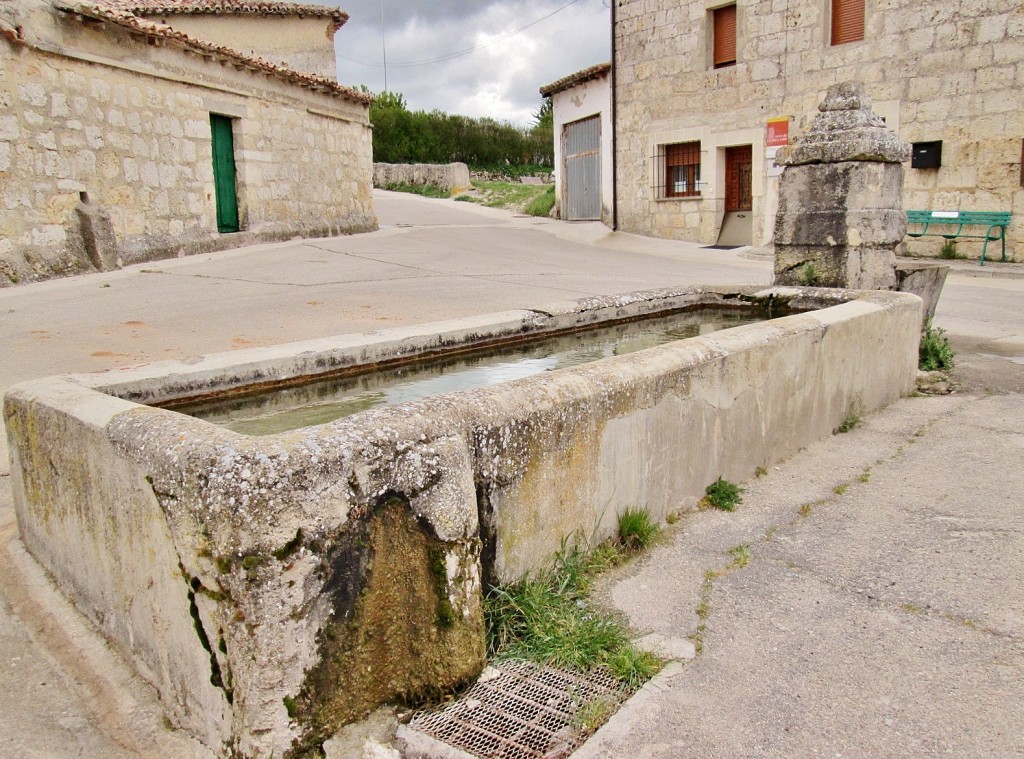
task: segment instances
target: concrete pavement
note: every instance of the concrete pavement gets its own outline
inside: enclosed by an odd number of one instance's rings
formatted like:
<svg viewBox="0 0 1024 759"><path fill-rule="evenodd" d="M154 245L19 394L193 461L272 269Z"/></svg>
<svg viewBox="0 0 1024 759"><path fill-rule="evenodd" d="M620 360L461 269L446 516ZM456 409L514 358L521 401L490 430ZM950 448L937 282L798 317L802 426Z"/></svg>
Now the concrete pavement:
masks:
<svg viewBox="0 0 1024 759"><path fill-rule="evenodd" d="M751 562L713 579L701 656L661 678L643 709L626 710L583 750L599 756L875 756L952 754L978 756L1024 756L1022 665L1021 467L1024 377L1024 279L977 275L960 265L947 282L936 319L956 340L965 392L950 397L907 399L865 421L864 427L811 448L748 486L745 503L735 515L696 514L673 528L671 541L608 581L605 595L642 629L696 634L705 571L729 565L728 547L750 545ZM610 232L602 226L526 218L467 204L380 193L376 198L382 229L369 235L266 245L0 290L0 391L23 379L171 358L186 359L225 350L546 304L557 300L661 286L707 282L769 283L771 260ZM0 643L8 686L0 698L0 733L14 756L201 756L201 749L165 728L149 687L130 674L51 588L16 540L5 447L0 452L0 535L4 546L0 602Z"/></svg>

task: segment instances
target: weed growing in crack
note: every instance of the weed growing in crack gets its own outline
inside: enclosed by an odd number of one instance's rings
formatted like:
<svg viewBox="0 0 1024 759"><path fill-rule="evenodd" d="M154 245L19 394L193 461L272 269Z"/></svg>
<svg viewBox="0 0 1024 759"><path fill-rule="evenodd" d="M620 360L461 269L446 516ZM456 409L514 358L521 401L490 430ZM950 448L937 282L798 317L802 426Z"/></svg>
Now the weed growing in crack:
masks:
<svg viewBox="0 0 1024 759"><path fill-rule="evenodd" d="M836 495L840 496L844 494L848 490L849 484L847 483L843 483L835 486L832 492Z"/></svg>
<svg viewBox="0 0 1024 759"><path fill-rule="evenodd" d="M717 480L706 488L705 495L701 502L701 508L709 507L730 512L735 511L737 505L743 502L742 495L743 489L734 483L725 480L720 476Z"/></svg>
<svg viewBox="0 0 1024 759"><path fill-rule="evenodd" d="M729 554L734 558L728 569L733 569L745 567L748 564L751 557L750 547L746 544L736 546L729 550Z"/></svg>
<svg viewBox="0 0 1024 759"><path fill-rule="evenodd" d="M859 399L854 399L849 408L846 416L843 421L834 431L834 433L847 433L861 426L862 422L863 406Z"/></svg>
<svg viewBox="0 0 1024 759"><path fill-rule="evenodd" d="M819 284L820 277L813 263L809 262L802 267L799 276L800 285L811 287Z"/></svg>
<svg viewBox="0 0 1024 759"><path fill-rule="evenodd" d="M599 727L616 711L618 704L615 698L608 696L600 696L583 704L574 714L571 724L581 735L589 735Z"/></svg>
<svg viewBox="0 0 1024 759"><path fill-rule="evenodd" d="M926 325L921 337L919 348L919 369L923 371L933 371L940 370L945 371L953 368L955 354L943 329L931 327L930 320Z"/></svg>

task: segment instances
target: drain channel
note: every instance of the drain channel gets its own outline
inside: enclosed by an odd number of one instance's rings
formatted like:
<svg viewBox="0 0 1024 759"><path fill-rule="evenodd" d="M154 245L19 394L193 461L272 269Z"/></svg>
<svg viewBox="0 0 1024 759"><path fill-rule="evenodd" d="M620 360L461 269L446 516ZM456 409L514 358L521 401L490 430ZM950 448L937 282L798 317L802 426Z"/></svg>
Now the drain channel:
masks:
<svg viewBox="0 0 1024 759"><path fill-rule="evenodd" d="M455 702L433 710L418 713L410 723L410 727L482 759L560 759L572 753L582 742L575 720L580 711L599 698L608 702L614 710L627 694L614 679L599 671L582 675L522 661L505 661L493 667L498 673L489 679L482 678Z"/></svg>

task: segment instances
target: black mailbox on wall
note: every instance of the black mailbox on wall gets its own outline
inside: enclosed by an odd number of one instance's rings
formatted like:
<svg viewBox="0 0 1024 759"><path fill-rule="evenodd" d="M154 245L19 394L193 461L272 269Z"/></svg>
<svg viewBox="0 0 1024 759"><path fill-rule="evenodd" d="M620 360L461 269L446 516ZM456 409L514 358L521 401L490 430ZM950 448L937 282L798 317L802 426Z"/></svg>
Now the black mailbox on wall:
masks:
<svg viewBox="0 0 1024 759"><path fill-rule="evenodd" d="M930 141L926 142L917 142L912 144L912 149L911 168L928 169L939 168L941 164L942 141Z"/></svg>

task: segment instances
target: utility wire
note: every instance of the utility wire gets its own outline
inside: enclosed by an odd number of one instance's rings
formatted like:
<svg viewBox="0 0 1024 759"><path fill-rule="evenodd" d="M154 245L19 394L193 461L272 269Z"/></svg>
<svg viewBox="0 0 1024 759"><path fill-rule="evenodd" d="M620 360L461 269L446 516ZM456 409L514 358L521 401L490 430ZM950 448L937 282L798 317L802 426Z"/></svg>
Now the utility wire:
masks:
<svg viewBox="0 0 1024 759"><path fill-rule="evenodd" d="M339 58L362 65L376 67L398 67L403 68L427 65L449 61L480 50L510 38L548 19L579 1L580 0L571 0L553 11L525 25L482 44L429 59L414 61L379 63L362 61L338 54Z"/></svg>

